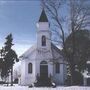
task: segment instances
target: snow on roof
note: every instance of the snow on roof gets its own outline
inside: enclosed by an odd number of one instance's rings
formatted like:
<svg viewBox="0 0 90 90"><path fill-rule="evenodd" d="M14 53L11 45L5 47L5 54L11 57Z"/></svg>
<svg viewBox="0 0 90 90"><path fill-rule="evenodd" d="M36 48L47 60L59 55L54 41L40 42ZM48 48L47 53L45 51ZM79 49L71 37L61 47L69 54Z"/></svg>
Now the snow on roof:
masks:
<svg viewBox="0 0 90 90"><path fill-rule="evenodd" d="M51 44L51 49L55 49L58 53L62 54L61 50L56 46L52 43Z"/></svg>
<svg viewBox="0 0 90 90"><path fill-rule="evenodd" d="M28 58L28 55L29 57L31 53L36 49L36 45L33 45L33 46L29 48L26 52L19 57L19 58L23 59L21 58Z"/></svg>
<svg viewBox="0 0 90 90"><path fill-rule="evenodd" d="M36 44L34 45L23 54L20 56L20 60L27 60L25 59L30 60L35 60L37 58L41 59L38 57L38 54L39 54L42 59L46 58L46 59L50 58L51 60L51 58L55 60L61 60L61 63L63 61L62 57L63 59L62 55L62 51L57 47L53 44L51 42L51 51L52 51L51 55L48 51L47 54L45 50L44 52L43 49L40 50L41 53L36 53L40 51L39 50L37 48ZM44 55L44 56L43 57L43 55Z"/></svg>

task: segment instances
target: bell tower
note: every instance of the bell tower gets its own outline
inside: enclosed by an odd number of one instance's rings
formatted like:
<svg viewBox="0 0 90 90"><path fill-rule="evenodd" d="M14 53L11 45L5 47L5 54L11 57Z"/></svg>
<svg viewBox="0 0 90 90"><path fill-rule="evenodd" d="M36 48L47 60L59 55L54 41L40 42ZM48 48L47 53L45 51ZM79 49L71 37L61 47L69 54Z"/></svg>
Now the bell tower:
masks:
<svg viewBox="0 0 90 90"><path fill-rule="evenodd" d="M43 49L43 48L48 50L51 49L51 42L50 38L51 40L51 35L49 29L49 23L45 12L44 9L43 9L38 22L37 25L37 48L39 49Z"/></svg>

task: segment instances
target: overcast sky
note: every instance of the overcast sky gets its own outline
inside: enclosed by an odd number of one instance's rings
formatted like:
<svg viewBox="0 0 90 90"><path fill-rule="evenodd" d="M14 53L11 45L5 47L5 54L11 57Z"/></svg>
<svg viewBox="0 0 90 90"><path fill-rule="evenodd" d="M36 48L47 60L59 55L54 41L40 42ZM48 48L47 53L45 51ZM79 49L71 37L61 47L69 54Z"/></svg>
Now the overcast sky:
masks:
<svg viewBox="0 0 90 90"><path fill-rule="evenodd" d="M41 9L39 0L0 0L0 48L2 47L5 41L5 37L10 33L12 33L14 41L13 42L15 45L13 47L16 51L18 55L20 55L34 44L36 43L36 33L37 27L36 29L36 24L39 18L41 13Z"/></svg>

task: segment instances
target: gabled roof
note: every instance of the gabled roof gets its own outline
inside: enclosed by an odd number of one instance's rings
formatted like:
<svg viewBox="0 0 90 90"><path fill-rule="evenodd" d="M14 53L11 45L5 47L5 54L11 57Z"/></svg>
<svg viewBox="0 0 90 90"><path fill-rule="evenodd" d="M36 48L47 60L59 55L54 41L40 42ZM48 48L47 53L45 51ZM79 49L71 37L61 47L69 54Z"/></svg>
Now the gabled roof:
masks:
<svg viewBox="0 0 90 90"><path fill-rule="evenodd" d="M51 44L51 49L55 49L60 55L62 55L62 51L56 46L52 43Z"/></svg>
<svg viewBox="0 0 90 90"><path fill-rule="evenodd" d="M36 48L36 44L31 47L18 58L23 59L28 59L30 57L32 57L30 56L34 54L32 53L35 53Z"/></svg>
<svg viewBox="0 0 90 90"><path fill-rule="evenodd" d="M42 59L43 61L45 59L47 60L49 59L49 60L56 60L57 61L57 60L60 60L61 63L63 63L63 56L62 56L62 51L53 44L51 43L51 51L52 53L51 54L49 50L48 51L46 50L45 52L43 49L39 49L37 48L37 44L34 45L18 58L20 58L20 60L38 60L39 59L39 60ZM40 51L39 51L40 50ZM40 53L39 53L40 52Z"/></svg>
<svg viewBox="0 0 90 90"><path fill-rule="evenodd" d="M41 15L39 19L39 22L48 22L48 20L45 12L43 8Z"/></svg>

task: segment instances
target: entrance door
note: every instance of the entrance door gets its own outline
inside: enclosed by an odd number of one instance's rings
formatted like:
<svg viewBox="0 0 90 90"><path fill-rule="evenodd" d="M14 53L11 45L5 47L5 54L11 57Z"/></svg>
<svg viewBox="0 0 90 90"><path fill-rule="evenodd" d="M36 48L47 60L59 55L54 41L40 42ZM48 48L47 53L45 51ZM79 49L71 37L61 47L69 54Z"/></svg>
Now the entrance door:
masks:
<svg viewBox="0 0 90 90"><path fill-rule="evenodd" d="M48 66L46 61L44 61L40 63L40 77L46 79L44 78L48 78Z"/></svg>

